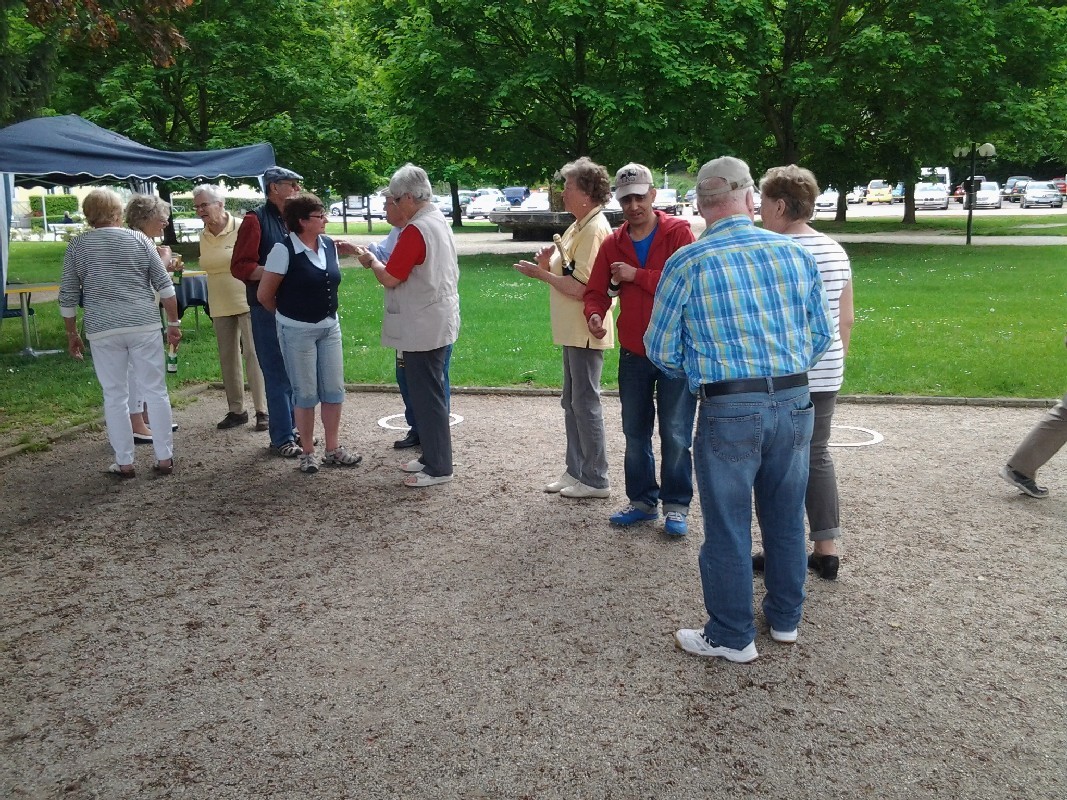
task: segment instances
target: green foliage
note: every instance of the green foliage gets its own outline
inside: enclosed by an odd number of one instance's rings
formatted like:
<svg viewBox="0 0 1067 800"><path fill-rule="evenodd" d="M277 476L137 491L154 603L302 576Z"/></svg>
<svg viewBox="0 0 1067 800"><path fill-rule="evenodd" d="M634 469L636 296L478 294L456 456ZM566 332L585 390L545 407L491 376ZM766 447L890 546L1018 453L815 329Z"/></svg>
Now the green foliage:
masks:
<svg viewBox="0 0 1067 800"><path fill-rule="evenodd" d="M61 217L65 213L76 214L79 210L79 201L76 195L47 195L45 200L43 195L30 195L30 202L31 214L40 215L46 209L50 220L54 220ZM41 208L44 203L44 209Z"/></svg>

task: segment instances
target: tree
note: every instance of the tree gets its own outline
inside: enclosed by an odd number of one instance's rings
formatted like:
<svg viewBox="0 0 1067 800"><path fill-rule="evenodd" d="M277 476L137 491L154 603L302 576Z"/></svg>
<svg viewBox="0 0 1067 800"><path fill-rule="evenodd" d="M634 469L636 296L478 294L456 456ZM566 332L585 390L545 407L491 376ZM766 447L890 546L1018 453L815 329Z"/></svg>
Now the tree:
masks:
<svg viewBox="0 0 1067 800"><path fill-rule="evenodd" d="M91 53L73 46L64 53L65 79L57 104L146 144L172 150L231 147L258 141L272 142L279 161L304 175L309 185L323 192L338 182L352 184L365 170L358 165L377 160L377 139L360 93L349 85L348 75L359 69L359 56L345 48L345 38L334 38L339 23L334 6L305 0L275 0L269 4L251 0L197 0L180 20L178 30L187 45L174 53L172 63L163 67L153 62L144 43L128 30L105 53Z"/></svg>
<svg viewBox="0 0 1067 800"><path fill-rule="evenodd" d="M0 126L35 116L48 102L56 75L58 54L64 46L75 42L100 52L126 33L131 33L145 43L145 50L157 64L168 64L184 43L173 21L193 0L0 0Z"/></svg>

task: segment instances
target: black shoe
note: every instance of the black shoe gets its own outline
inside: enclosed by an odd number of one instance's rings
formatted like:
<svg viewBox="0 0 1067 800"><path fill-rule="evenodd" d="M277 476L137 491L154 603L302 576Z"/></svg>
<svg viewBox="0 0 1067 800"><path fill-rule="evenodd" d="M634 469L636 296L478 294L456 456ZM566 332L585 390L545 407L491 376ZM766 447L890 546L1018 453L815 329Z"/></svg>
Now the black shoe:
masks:
<svg viewBox="0 0 1067 800"><path fill-rule="evenodd" d="M763 573L765 569L765 553L760 552L752 555L752 567L754 573Z"/></svg>
<svg viewBox="0 0 1067 800"><path fill-rule="evenodd" d="M1006 481L1014 486L1020 491L1032 497L1039 498L1044 498L1048 496L1049 492L1047 488L1037 485L1035 480L1020 473L1009 466L1005 465L1001 470L999 474Z"/></svg>
<svg viewBox="0 0 1067 800"><path fill-rule="evenodd" d="M822 578L826 580L836 580L838 576L839 566L840 561L838 555L822 555L815 553L811 553L808 557L808 568L814 571Z"/></svg>
<svg viewBox="0 0 1067 800"><path fill-rule="evenodd" d="M419 446L420 442L418 435L409 429L409 430L405 437L394 442L394 448L399 449L404 449Z"/></svg>
<svg viewBox="0 0 1067 800"><path fill-rule="evenodd" d="M135 444L153 444L153 439L151 435L146 435L134 432L133 437Z"/></svg>
<svg viewBox="0 0 1067 800"><path fill-rule="evenodd" d="M254 429L259 432L269 431L269 415L265 412L256 412L256 420Z"/></svg>
<svg viewBox="0 0 1067 800"><path fill-rule="evenodd" d="M249 417L247 411L239 413L228 412L224 419L217 424L217 429L227 429L242 425L247 424Z"/></svg>

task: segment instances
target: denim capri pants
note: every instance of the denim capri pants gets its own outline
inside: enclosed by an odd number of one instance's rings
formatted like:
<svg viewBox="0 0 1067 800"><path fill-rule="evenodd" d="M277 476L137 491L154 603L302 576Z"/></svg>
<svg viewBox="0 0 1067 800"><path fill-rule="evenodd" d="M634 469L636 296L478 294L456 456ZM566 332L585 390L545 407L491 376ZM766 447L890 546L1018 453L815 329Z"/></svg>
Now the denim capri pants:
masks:
<svg viewBox="0 0 1067 800"><path fill-rule="evenodd" d="M292 389L294 406L301 408L314 408L319 402L337 404L343 403L344 394L342 340L339 322L335 319L330 327L303 327L279 323L277 327L279 344Z"/></svg>

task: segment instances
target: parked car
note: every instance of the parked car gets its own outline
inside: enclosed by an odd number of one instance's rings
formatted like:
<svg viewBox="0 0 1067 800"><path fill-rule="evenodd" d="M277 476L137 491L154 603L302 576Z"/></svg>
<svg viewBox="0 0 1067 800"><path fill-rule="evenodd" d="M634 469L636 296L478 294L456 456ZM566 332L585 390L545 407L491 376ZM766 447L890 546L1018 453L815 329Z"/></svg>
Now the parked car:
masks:
<svg viewBox="0 0 1067 800"><path fill-rule="evenodd" d="M850 204L857 204L863 202L866 195L866 187L857 184L851 191L846 194L846 201Z"/></svg>
<svg viewBox="0 0 1067 800"><path fill-rule="evenodd" d="M761 206L761 195L759 191L753 190L753 198L754 212L759 213Z"/></svg>
<svg viewBox="0 0 1067 800"><path fill-rule="evenodd" d="M691 188L684 194L684 204L690 207L695 215L697 212L695 202L696 188Z"/></svg>
<svg viewBox="0 0 1067 800"><path fill-rule="evenodd" d="M1055 184L1051 181L1030 180L1026 183L1020 198L1020 205L1023 209L1035 206L1048 206L1052 208L1062 208L1064 201L1063 195L1060 194Z"/></svg>
<svg viewBox="0 0 1067 800"><path fill-rule="evenodd" d="M550 197L548 192L537 191L531 193L527 198L523 200L519 207L521 210L538 211L546 211L550 210Z"/></svg>
<svg viewBox="0 0 1067 800"><path fill-rule="evenodd" d="M458 192L459 201L462 215L466 213L466 209L470 202L475 197L475 190L470 190L460 189Z"/></svg>
<svg viewBox="0 0 1067 800"><path fill-rule="evenodd" d="M920 183L915 186L914 193L915 209L927 209L932 208L942 210L947 210L949 203L949 198L947 190L943 184Z"/></svg>
<svg viewBox="0 0 1067 800"><path fill-rule="evenodd" d="M1018 202L1020 197L1016 190L1017 185L1032 180L1031 176L1011 176L1006 181L1001 190L1002 197L1010 202ZM1022 191L1020 186L1019 192Z"/></svg>
<svg viewBox="0 0 1067 800"><path fill-rule="evenodd" d="M964 203L965 201L966 190L965 188L970 178L957 185L955 190L953 193L953 199L955 202ZM980 183L986 180L985 176L978 175L974 178Z"/></svg>
<svg viewBox="0 0 1067 800"><path fill-rule="evenodd" d="M522 186L512 186L503 188L503 193L509 202L514 207L518 207L530 194L528 187Z"/></svg>
<svg viewBox="0 0 1067 800"><path fill-rule="evenodd" d="M892 190L891 194L893 203L901 203L904 201L905 189L903 182L898 182Z"/></svg>
<svg viewBox="0 0 1067 800"><path fill-rule="evenodd" d="M657 189L655 200L653 202L653 208L663 211L668 214L673 215L679 215L681 207L678 198L677 190L666 188L664 189Z"/></svg>
<svg viewBox="0 0 1067 800"><path fill-rule="evenodd" d="M453 205L451 195L449 194L442 196L434 196L433 201L434 203L445 216L451 218L453 210Z"/></svg>
<svg viewBox="0 0 1067 800"><path fill-rule="evenodd" d="M983 181L980 186L975 198L975 208L1002 208L1002 197L999 184L993 181Z"/></svg>
<svg viewBox="0 0 1067 800"><path fill-rule="evenodd" d="M1052 181L1056 186L1061 195L1067 195L1067 179L1064 177L1060 177L1056 178L1053 178Z"/></svg>
<svg viewBox="0 0 1067 800"><path fill-rule="evenodd" d="M892 193L892 188L885 180L875 179L869 182L865 199L865 203L869 206L875 203L882 203L891 204L893 200Z"/></svg>
<svg viewBox="0 0 1067 800"><path fill-rule="evenodd" d="M488 218L489 213L496 210L509 210L511 205L503 193L497 189L480 194L472 199L465 210L465 216L470 219L481 217Z"/></svg>
<svg viewBox="0 0 1067 800"><path fill-rule="evenodd" d="M818 195L815 201L814 210L816 214L820 211L828 211L835 212L839 201L839 192L832 187L828 187L827 190Z"/></svg>

